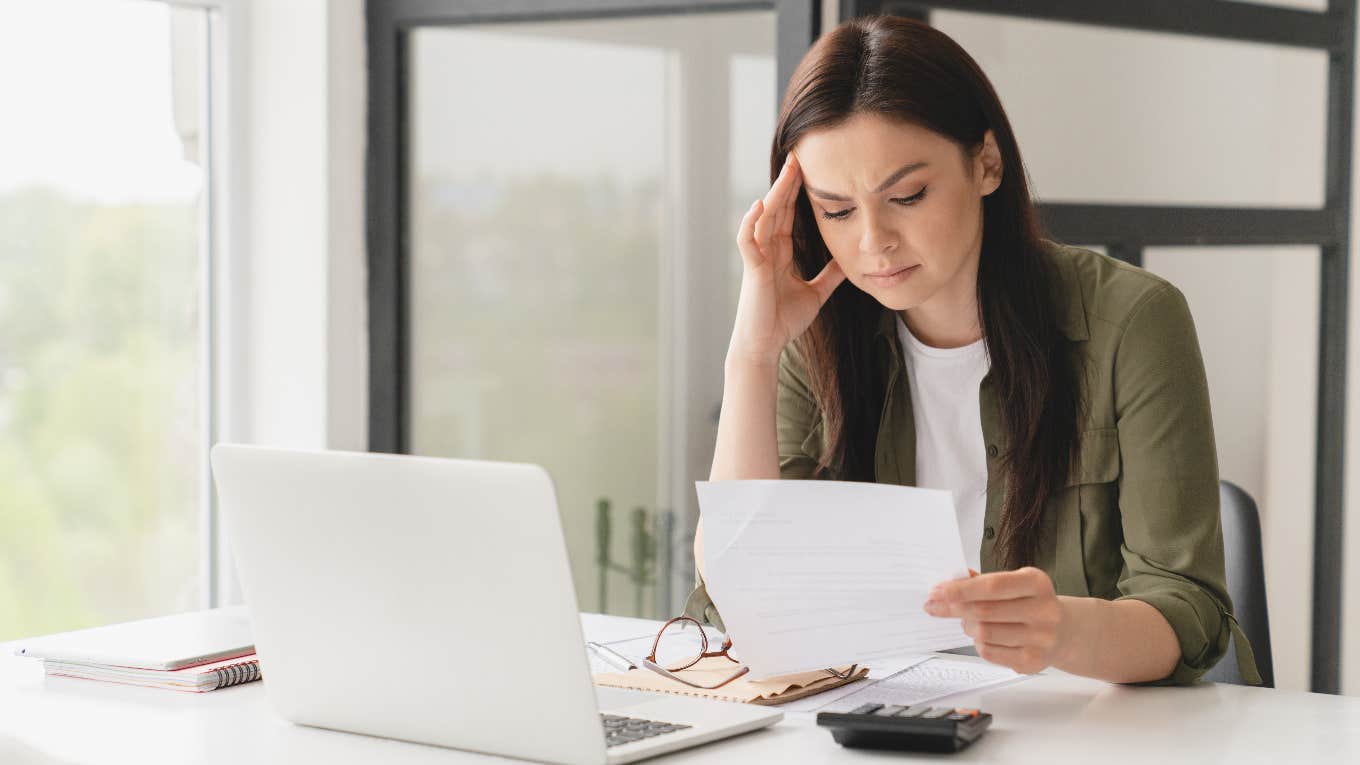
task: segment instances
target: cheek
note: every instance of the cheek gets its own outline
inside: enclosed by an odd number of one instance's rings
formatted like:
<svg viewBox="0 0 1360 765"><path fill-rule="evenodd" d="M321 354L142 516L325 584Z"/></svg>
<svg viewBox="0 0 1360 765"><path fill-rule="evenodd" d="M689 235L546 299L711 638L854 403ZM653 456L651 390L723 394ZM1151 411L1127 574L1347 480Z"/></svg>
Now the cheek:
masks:
<svg viewBox="0 0 1360 765"><path fill-rule="evenodd" d="M969 195L956 193L947 198L942 195L932 209L923 211L917 222L920 235L932 243L936 252L951 252L958 249L973 237L981 212L980 203L978 199Z"/></svg>
<svg viewBox="0 0 1360 765"><path fill-rule="evenodd" d="M846 223L826 222L819 219L817 223L818 229L823 241L833 258L844 266L849 265L858 247L856 235L852 230L855 226Z"/></svg>
<svg viewBox="0 0 1360 765"><path fill-rule="evenodd" d="M859 280L858 267L859 234L853 224L844 223L827 225L822 227L822 237L833 259L839 263L850 281L857 286L863 286Z"/></svg>

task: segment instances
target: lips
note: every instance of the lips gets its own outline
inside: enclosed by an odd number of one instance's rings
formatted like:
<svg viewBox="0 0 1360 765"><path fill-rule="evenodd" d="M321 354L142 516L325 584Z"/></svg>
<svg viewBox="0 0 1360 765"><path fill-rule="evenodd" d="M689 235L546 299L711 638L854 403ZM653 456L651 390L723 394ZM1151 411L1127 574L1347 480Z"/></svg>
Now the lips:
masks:
<svg viewBox="0 0 1360 765"><path fill-rule="evenodd" d="M884 271L866 274L866 276L872 284L882 287L887 287L896 285L904 281L913 275L919 269L920 264L910 265Z"/></svg>

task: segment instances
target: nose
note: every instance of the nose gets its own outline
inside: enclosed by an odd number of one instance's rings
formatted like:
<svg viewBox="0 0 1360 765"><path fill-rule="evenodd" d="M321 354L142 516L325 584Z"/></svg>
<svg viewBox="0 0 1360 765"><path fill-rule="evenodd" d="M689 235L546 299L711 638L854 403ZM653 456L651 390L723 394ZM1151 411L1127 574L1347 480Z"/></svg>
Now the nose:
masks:
<svg viewBox="0 0 1360 765"><path fill-rule="evenodd" d="M888 227L876 216L864 215L865 226L861 238L860 249L861 253L867 255L876 255L893 251L898 247L898 237L895 231Z"/></svg>

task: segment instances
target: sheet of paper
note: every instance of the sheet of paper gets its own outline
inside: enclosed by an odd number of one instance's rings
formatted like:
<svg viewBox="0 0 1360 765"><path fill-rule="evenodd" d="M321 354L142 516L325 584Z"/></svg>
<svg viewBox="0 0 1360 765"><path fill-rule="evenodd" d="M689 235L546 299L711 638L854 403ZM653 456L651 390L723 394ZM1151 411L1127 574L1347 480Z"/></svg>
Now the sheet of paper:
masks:
<svg viewBox="0 0 1360 765"><path fill-rule="evenodd" d="M611 642L624 639L655 635L663 622L653 620L585 612L580 612L580 619L585 640L597 642Z"/></svg>
<svg viewBox="0 0 1360 765"><path fill-rule="evenodd" d="M927 703L950 696L1025 680L1033 676L1016 673L1008 668L982 662L934 657L928 661L901 671L885 679L861 681L855 691L837 697L811 709L800 709L791 711L846 712L866 703L894 704L907 706ZM808 702L819 697L811 697Z"/></svg>
<svg viewBox="0 0 1360 765"><path fill-rule="evenodd" d="M751 480L696 483L704 530L704 579L734 644L734 651L758 678L851 663L873 664L873 660L970 644L957 619L932 617L921 610L930 588L939 581L968 575L950 492L884 484L834 481Z"/></svg>
<svg viewBox="0 0 1360 765"><path fill-rule="evenodd" d="M932 659L933 654L911 655L878 661L870 666L870 671L866 679L828 690L816 695L783 704L779 708L787 713L817 712L821 710L842 697L856 693L879 681L893 676Z"/></svg>

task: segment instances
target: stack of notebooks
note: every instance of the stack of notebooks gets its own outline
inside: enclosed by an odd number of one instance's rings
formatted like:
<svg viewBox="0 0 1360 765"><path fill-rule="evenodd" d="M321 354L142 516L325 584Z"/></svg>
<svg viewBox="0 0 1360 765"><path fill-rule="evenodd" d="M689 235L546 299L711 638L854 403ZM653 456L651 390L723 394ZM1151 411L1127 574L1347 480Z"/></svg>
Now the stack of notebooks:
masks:
<svg viewBox="0 0 1360 765"><path fill-rule="evenodd" d="M261 677L245 608L239 606L188 613L58 634L21 642L16 654L43 660L46 675L90 679L140 686L192 692L204 692L257 680Z"/></svg>

